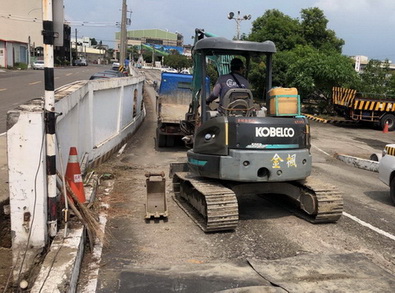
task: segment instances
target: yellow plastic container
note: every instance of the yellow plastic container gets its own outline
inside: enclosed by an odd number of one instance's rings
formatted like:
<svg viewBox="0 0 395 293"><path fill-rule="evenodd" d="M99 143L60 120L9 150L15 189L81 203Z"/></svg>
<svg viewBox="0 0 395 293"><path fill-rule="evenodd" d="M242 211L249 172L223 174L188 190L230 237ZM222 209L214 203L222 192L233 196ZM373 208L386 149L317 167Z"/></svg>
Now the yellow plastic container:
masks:
<svg viewBox="0 0 395 293"><path fill-rule="evenodd" d="M269 90L270 102L270 109L269 116L291 116L300 115L300 98L298 92L296 88L287 88L277 87Z"/></svg>

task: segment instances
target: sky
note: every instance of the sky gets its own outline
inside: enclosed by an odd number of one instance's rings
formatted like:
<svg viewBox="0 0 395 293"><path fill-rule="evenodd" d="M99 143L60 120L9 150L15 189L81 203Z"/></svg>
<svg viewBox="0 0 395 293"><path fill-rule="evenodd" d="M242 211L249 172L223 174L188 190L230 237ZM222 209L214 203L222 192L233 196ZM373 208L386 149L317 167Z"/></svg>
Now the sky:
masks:
<svg viewBox="0 0 395 293"><path fill-rule="evenodd" d="M335 31L336 36L344 40L343 54L351 56L360 55L366 56L370 59L388 60L395 61L395 39L393 31L395 27L395 0L246 0L242 1L230 0L127 0L128 15L131 19L131 25L127 26L127 30L152 29L160 29L181 33L184 37L184 44L193 44L192 37L196 28L203 29L208 32L231 39L236 35L236 21L227 19L228 13L232 11L236 15L239 10L241 16L251 14L251 20L244 20L240 22L240 29L241 33L249 34L254 20L261 16L269 9L276 9L293 18L300 18L300 11L306 8L317 7L323 10L328 22L327 28ZM114 47L115 43L115 33L121 30L116 24L121 22L121 14L122 0L64 0L66 22L70 21L72 29L72 37L75 37L75 28L79 37L90 37Z"/></svg>

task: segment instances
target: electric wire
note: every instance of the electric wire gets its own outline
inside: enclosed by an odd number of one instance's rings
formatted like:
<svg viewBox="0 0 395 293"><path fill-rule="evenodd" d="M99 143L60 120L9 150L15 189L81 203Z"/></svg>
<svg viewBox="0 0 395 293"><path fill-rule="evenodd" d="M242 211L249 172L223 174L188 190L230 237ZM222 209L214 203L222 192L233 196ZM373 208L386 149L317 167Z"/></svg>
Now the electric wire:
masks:
<svg viewBox="0 0 395 293"><path fill-rule="evenodd" d="M45 130L43 133L40 150L39 160L35 175L34 184L34 196L33 207L31 224L29 228L29 232L27 241L25 249L20 267L18 274L18 278L17 279L19 283L21 275L21 274L24 263L25 262L28 249L32 232L32 228L35 220L35 214L37 199L37 180L39 172L41 165L41 163L43 152L45 137ZM6 290L8 286L8 280L4 290ZM12 269L12 271L15 269L16 263L15 263ZM18 258L19 260L19 254L18 256L17 260Z"/></svg>
<svg viewBox="0 0 395 293"><path fill-rule="evenodd" d="M49 277L51 271L54 265L58 255L63 246L65 240L65 236L64 238L63 236L61 244L60 243L59 248L53 258L51 264L49 268L46 276L39 290L39 293L41 293L43 288Z"/></svg>
<svg viewBox="0 0 395 293"><path fill-rule="evenodd" d="M65 20L64 23L69 25L71 26L75 26L96 27L119 27L119 22L113 21L115 22L101 22L81 21L69 21ZM16 21L31 22L42 22L42 18L21 16L9 14L1 14L0 12L0 18L12 20Z"/></svg>
<svg viewBox="0 0 395 293"><path fill-rule="evenodd" d="M42 290L49 277L51 271L54 265L58 255L59 254L62 247L67 236L67 221L65 224L65 231L64 236L60 245L57 251L52 260L51 264L49 268L46 276L40 288L39 293L43 291ZM63 182L62 182L64 190L65 206L66 209L68 209L68 201L67 197L65 181L63 165L62 159L61 150L58 138L57 131L55 131L55 135L57 144L58 151L60 164L62 177Z"/></svg>

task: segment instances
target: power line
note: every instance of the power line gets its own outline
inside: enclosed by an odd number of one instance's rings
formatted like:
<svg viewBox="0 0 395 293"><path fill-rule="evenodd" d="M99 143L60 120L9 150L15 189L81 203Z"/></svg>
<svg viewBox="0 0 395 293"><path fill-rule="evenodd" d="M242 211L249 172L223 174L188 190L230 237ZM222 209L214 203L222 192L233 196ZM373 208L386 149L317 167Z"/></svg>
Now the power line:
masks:
<svg viewBox="0 0 395 293"><path fill-rule="evenodd" d="M98 22L80 21L65 21L65 25L66 24L73 26L77 26L94 27L119 27L119 22Z"/></svg>
<svg viewBox="0 0 395 293"><path fill-rule="evenodd" d="M81 21L69 21L65 20L64 23L73 26L97 27L117 27L121 26L119 22L101 22ZM31 22L42 22L42 18L32 17L28 17L16 15L0 13L0 18L2 18L16 21Z"/></svg>
<svg viewBox="0 0 395 293"><path fill-rule="evenodd" d="M21 16L9 14L0 14L0 18L2 18L12 20L18 21L31 22L42 22L42 19L40 18L34 18Z"/></svg>

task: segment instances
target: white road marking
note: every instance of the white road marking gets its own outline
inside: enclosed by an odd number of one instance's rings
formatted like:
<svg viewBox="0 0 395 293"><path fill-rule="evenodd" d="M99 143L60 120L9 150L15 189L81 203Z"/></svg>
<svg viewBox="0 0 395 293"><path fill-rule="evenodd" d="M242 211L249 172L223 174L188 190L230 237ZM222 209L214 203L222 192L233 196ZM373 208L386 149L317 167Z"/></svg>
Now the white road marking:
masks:
<svg viewBox="0 0 395 293"><path fill-rule="evenodd" d="M360 220L360 219L345 212L343 212L343 215L349 218L363 226L368 228L390 239L395 241L395 236L372 225L364 221Z"/></svg>
<svg viewBox="0 0 395 293"><path fill-rule="evenodd" d="M343 215L347 217L361 225L370 229L392 240L395 240L395 236L374 226L354 216L343 211ZM313 147L326 155L332 157L332 156L323 150L313 145L311 146Z"/></svg>
<svg viewBox="0 0 395 293"><path fill-rule="evenodd" d="M0 91L6 91L8 89L6 88L0 88Z"/></svg>
<svg viewBox="0 0 395 293"><path fill-rule="evenodd" d="M0 134L0 137L6 135L7 132L4 132Z"/></svg>
<svg viewBox="0 0 395 293"><path fill-rule="evenodd" d="M33 82L29 83L29 85L33 85L41 83L41 81L35 81L37 82Z"/></svg>
<svg viewBox="0 0 395 293"><path fill-rule="evenodd" d="M311 146L313 147L319 151L330 157L334 157L330 155L330 154L319 148L314 145Z"/></svg>

